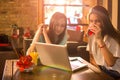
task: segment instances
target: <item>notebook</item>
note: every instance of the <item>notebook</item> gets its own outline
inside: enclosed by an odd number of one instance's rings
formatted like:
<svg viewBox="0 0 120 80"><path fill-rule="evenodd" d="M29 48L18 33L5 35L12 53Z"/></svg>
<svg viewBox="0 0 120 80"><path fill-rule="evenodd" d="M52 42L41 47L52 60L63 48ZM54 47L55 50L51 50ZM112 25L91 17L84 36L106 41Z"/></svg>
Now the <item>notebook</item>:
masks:
<svg viewBox="0 0 120 80"><path fill-rule="evenodd" d="M35 44L37 52L38 52L38 57L39 57L42 64L48 66L56 68L65 70L70 71L74 71L78 70L87 66L87 64L82 63L78 58L70 59L67 52L67 46L61 45L50 44L37 42Z"/></svg>

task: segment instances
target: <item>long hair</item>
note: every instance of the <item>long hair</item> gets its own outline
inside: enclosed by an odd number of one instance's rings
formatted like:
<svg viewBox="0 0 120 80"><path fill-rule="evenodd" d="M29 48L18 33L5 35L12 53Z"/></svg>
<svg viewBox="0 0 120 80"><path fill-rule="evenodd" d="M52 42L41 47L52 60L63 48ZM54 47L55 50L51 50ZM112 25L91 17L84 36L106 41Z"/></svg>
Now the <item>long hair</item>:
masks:
<svg viewBox="0 0 120 80"><path fill-rule="evenodd" d="M67 22L67 18L66 17L63 13L57 12L53 14L50 21L48 34L50 41L54 44L58 44L62 41L66 31ZM61 18L64 24L59 25L65 27L63 32L58 36L58 40L56 42L55 37L55 28L58 24L59 26L58 22L60 19L61 21Z"/></svg>
<svg viewBox="0 0 120 80"><path fill-rule="evenodd" d="M91 14L95 14L99 17L101 22L102 22L102 28L101 26L102 33L101 33L103 37L106 35L110 36L111 37L116 40L119 44L120 46L120 31L114 28L114 27L111 22L110 17L108 12L104 7L100 6L96 6L94 7L93 7L89 13L88 18L89 18Z"/></svg>

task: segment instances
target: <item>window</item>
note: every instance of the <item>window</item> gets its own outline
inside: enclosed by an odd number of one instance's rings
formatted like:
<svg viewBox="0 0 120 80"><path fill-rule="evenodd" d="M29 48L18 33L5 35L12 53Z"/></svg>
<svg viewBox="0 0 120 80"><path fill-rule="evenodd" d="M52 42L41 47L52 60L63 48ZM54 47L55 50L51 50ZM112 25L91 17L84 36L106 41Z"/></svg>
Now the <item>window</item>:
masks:
<svg viewBox="0 0 120 80"><path fill-rule="evenodd" d="M67 23L70 24L78 24L85 23L82 21L83 15L83 7L87 7L89 5L83 5L82 0L44 0L44 14L45 12L44 16L44 20L45 24L49 24L50 19L53 14L53 13L57 12L61 12L65 14L66 15L68 20Z"/></svg>

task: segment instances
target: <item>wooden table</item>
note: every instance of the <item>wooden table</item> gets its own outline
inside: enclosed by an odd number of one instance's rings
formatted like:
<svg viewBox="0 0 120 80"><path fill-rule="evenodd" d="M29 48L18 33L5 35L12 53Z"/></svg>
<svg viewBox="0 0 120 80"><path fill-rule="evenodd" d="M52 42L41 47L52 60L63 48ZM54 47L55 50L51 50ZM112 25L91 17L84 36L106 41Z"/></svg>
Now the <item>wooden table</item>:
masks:
<svg viewBox="0 0 120 80"><path fill-rule="evenodd" d="M82 61L87 64L88 64L88 67L78 70L80 71L74 72L70 72L58 69L48 67L44 66L40 65L42 66L38 66L34 67L33 71L28 73L23 72L19 72L19 71L16 66L16 61L18 60L6 60L6 62L5 66L2 80L114 80L114 79L102 72L98 69L89 63L84 60Z"/></svg>

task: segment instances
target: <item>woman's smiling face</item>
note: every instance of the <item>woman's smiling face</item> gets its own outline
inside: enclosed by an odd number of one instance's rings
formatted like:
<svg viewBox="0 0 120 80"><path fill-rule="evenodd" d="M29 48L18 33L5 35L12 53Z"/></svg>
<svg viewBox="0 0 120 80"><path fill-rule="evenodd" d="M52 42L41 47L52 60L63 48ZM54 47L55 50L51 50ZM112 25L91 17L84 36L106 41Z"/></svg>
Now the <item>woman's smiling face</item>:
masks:
<svg viewBox="0 0 120 80"><path fill-rule="evenodd" d="M65 25L65 20L64 19L60 19L56 22L58 23L54 26L54 31L57 36L58 36L64 31L66 26Z"/></svg>

